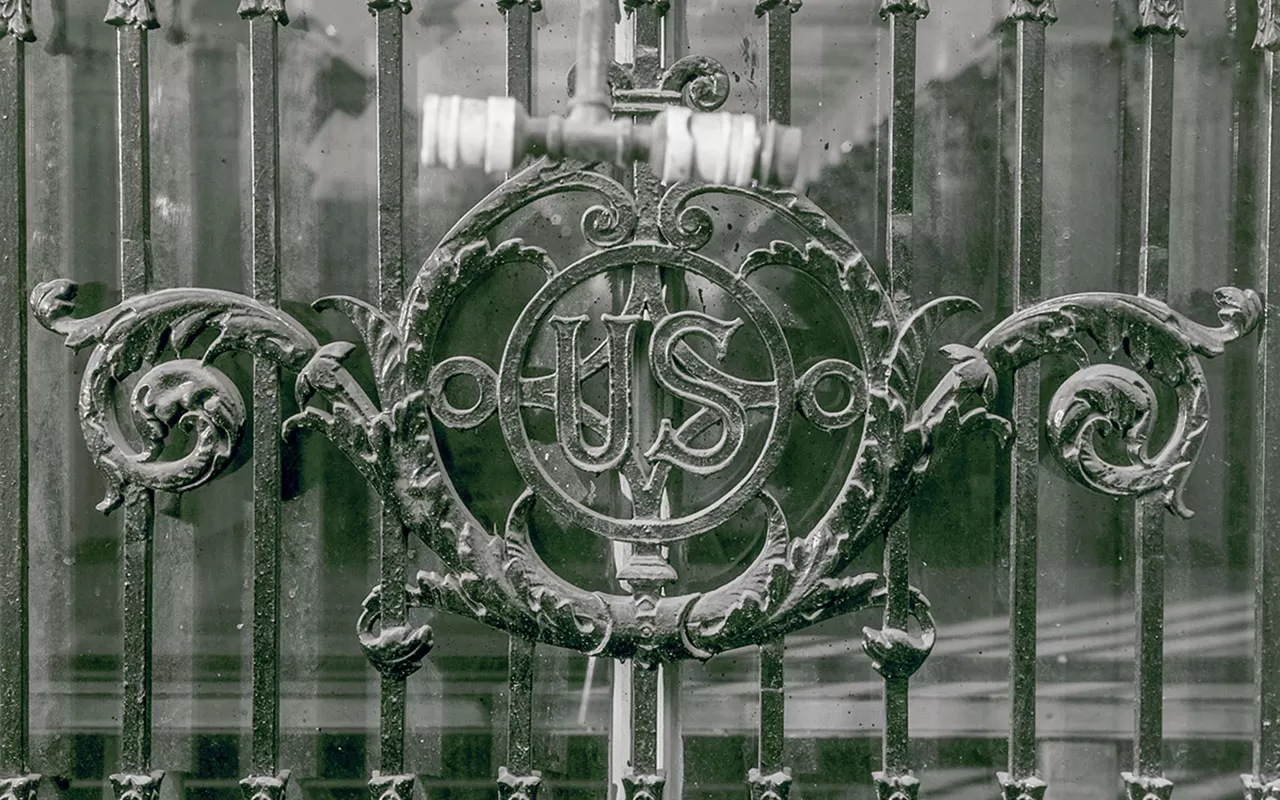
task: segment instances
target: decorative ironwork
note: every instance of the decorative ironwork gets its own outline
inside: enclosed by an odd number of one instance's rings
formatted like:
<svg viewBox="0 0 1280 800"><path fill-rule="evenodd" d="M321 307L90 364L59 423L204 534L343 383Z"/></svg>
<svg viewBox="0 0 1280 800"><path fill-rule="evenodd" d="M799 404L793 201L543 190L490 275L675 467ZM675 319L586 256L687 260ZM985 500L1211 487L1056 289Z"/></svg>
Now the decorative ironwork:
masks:
<svg viewBox="0 0 1280 800"><path fill-rule="evenodd" d="M164 776L164 771L157 770L147 774L118 773L110 775L109 779L113 789L115 800L159 800L161 782Z"/></svg>
<svg viewBox="0 0 1280 800"><path fill-rule="evenodd" d="M928 0L881 0L879 13L882 18L887 18L892 15L903 16L915 19L922 19L928 16L930 9Z"/></svg>
<svg viewBox="0 0 1280 800"><path fill-rule="evenodd" d="M7 35L24 42L32 42L37 39L32 25L31 8L31 0L0 0L0 39Z"/></svg>
<svg viewBox="0 0 1280 800"><path fill-rule="evenodd" d="M274 776L263 775L246 777L239 782L244 800L284 800L287 784L291 771L285 770Z"/></svg>
<svg viewBox="0 0 1280 800"><path fill-rule="evenodd" d="M1006 772L997 772L997 779L1001 787L1003 800L1043 800L1047 789L1047 783L1036 776L1029 776L1021 778L1015 778Z"/></svg>
<svg viewBox="0 0 1280 800"><path fill-rule="evenodd" d="M93 346L81 393L82 431L108 481L108 511L129 486L182 491L207 481L229 462L243 423L243 402L212 362L225 351L242 348L295 374L299 411L284 427L316 429L337 443L383 498L387 509L442 557L443 571L419 573L409 597L414 605L432 605L547 644L650 664L756 644L841 613L884 605L884 583L876 574L836 577L896 520L937 453L973 429L1009 436L1009 423L989 411L997 371L1010 371L1052 353L1076 359L1082 369L1058 388L1050 405L1050 447L1069 474L1098 491L1123 496L1157 495L1176 513L1188 514L1180 493L1203 436L1208 400L1198 356L1213 356L1256 324L1262 310L1257 294L1231 288L1218 291L1221 327L1200 326L1154 299L1107 293L1077 294L1040 303L1000 322L973 347L946 346L951 368L921 403L913 400L928 337L945 317L977 306L961 298L942 298L906 314L896 307L863 257L817 208L793 193L687 183L669 187L655 212L663 241L636 240L635 202L624 187L602 174L541 161L512 178L459 222L419 272L399 323L353 298L330 298L317 305L347 313L366 340L381 406L368 397L343 364L356 347L342 342L323 345L287 314L242 296L203 289L160 290L83 319L74 319L74 284L59 280L36 287L30 303L37 319L77 348ZM550 572L530 543L529 516L539 504L600 536L649 546L709 532L749 503L765 511L765 545L750 568L726 585L696 595L612 595L582 590ZM821 368L864 396L847 407L821 413L806 371L797 378L786 336L751 280L764 267L791 269L825 287L858 348ZM826 430L862 433L859 454L830 510L812 531L794 533L766 482L794 426L803 418ZM467 431L495 418L527 488L515 500L497 537L471 516L444 474L432 420L444 430ZM443 321L476 280L515 263L531 266L546 278L512 327L497 369L464 352L437 356ZM539 198L574 190L601 198L582 216L582 235L601 249L562 269L544 250L514 239L491 246L485 238L494 223ZM736 193L796 225L810 237L804 248L778 241L728 266L698 252L713 236L713 217L695 200L708 193ZM686 419L662 419L651 440L640 442L632 418L634 342L644 336L656 389L681 397L692 410ZM912 600L922 638L891 630L866 632L866 650L886 675L910 675L927 656L934 635L923 596ZM376 593L360 626L376 665L414 667L431 640L423 629L372 634ZM668 516L658 511L671 472L733 478L701 507ZM691 275L724 293L727 311L714 313L670 308L658 264L672 276ZM1156 405L1148 383L1132 368L1092 363L1091 347L1105 359L1119 358L1172 387L1177 406L1172 432L1160 448L1149 451ZM576 288L601 275L618 275L631 287L623 306L588 319L572 304ZM567 478L620 473L631 487L633 509L622 515L593 505ZM133 418L146 448L131 447L108 417L120 380L144 370L131 397ZM769 369L760 377L734 374L725 359L748 344L748 331ZM159 460L168 431L181 421L194 431L191 451L174 461ZM597 377L609 387L604 411L583 401L583 385ZM454 381L470 382L479 399L465 409L446 396ZM555 432L549 443L530 431L529 419L549 414ZM1115 434L1126 444L1121 457L1095 446L1095 436ZM531 343L540 336L554 343L552 364L533 358ZM603 342L583 349L587 326L601 327Z"/></svg>
<svg viewBox="0 0 1280 800"><path fill-rule="evenodd" d="M289 21L286 5L286 0L241 0L237 12L242 18L250 19L265 15L271 15L280 25L287 25Z"/></svg>
<svg viewBox="0 0 1280 800"><path fill-rule="evenodd" d="M108 10L104 22L116 26L127 26L142 29L157 29L161 26L155 13L154 0L109 0Z"/></svg>
<svg viewBox="0 0 1280 800"><path fill-rule="evenodd" d="M1183 17L1182 0L1139 0L1139 23L1135 33L1139 35L1157 34L1186 36L1188 32Z"/></svg>
<svg viewBox="0 0 1280 800"><path fill-rule="evenodd" d="M1050 24L1057 21L1058 17L1054 0L1011 0L1010 9L1005 20L1016 22L1036 22Z"/></svg>
<svg viewBox="0 0 1280 800"><path fill-rule="evenodd" d="M1173 788L1173 782L1165 777L1137 775L1125 771L1122 775L1129 800L1170 800Z"/></svg>
<svg viewBox="0 0 1280 800"><path fill-rule="evenodd" d="M667 67L658 79L656 88L637 88L634 74L634 66L610 62L607 71L607 82L613 100L612 111L614 115L652 116L666 108L681 105L691 110L705 112L717 111L727 100L730 93L730 81L728 72L720 62L705 56L690 55L682 58ZM577 74L576 65L570 69L567 78L568 93L571 97L576 90Z"/></svg>
<svg viewBox="0 0 1280 800"><path fill-rule="evenodd" d="M415 627L403 625L377 629L381 613L381 586L377 586L365 599L357 625L360 645L369 662L384 676L403 679L417 671L434 644L433 630L428 626Z"/></svg>
<svg viewBox="0 0 1280 800"><path fill-rule="evenodd" d="M1267 781L1256 775L1244 774L1241 779L1245 787L1247 800L1277 800L1280 796L1280 779Z"/></svg>
<svg viewBox="0 0 1280 800"><path fill-rule="evenodd" d="M873 775L878 800L917 800L919 794L920 780L911 774L894 774L884 771L875 771Z"/></svg>
<svg viewBox="0 0 1280 800"><path fill-rule="evenodd" d="M412 800L416 776L412 774L383 774L375 772L368 783L370 800Z"/></svg>
<svg viewBox="0 0 1280 800"><path fill-rule="evenodd" d="M535 770L530 775L515 775L504 766L499 768L497 780L499 800L537 800L538 793L542 780L541 773Z"/></svg>
<svg viewBox="0 0 1280 800"><path fill-rule="evenodd" d="M802 8L803 4L802 0L757 0L755 7L755 12L757 16L763 16L773 9L780 7L785 4L792 13L796 13Z"/></svg>
<svg viewBox="0 0 1280 800"><path fill-rule="evenodd" d="M1280 49L1280 3L1275 0L1258 0L1258 15L1257 32L1252 46L1256 49L1274 52Z"/></svg>
<svg viewBox="0 0 1280 800"><path fill-rule="evenodd" d="M375 14L383 10L392 9L397 9L403 14L409 14L412 10L412 4L411 0L367 0L367 5L371 13Z"/></svg>
<svg viewBox="0 0 1280 800"><path fill-rule="evenodd" d="M662 800L665 787L665 776L661 774L643 774L629 773L622 776L621 780L623 785L625 800Z"/></svg>
<svg viewBox="0 0 1280 800"><path fill-rule="evenodd" d="M758 768L751 768L748 773L748 782L751 794L751 800L788 800L790 790L793 780L789 771L782 770L767 774L762 774Z"/></svg>
<svg viewBox="0 0 1280 800"><path fill-rule="evenodd" d="M0 778L0 800L36 800L38 788L42 776L38 774L27 774L16 777Z"/></svg>

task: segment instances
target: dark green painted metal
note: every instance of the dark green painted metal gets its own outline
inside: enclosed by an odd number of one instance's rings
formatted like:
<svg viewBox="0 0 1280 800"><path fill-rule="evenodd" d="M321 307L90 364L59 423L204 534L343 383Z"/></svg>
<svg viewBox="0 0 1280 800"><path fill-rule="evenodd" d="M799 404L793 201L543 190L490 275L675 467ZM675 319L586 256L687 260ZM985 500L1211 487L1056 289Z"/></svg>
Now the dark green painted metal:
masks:
<svg viewBox="0 0 1280 800"><path fill-rule="evenodd" d="M785 675L784 664L785 646L783 641L774 641L759 646L760 690L758 766L762 774L769 774L782 770L784 766L785 718Z"/></svg>
<svg viewBox="0 0 1280 800"><path fill-rule="evenodd" d="M119 269L121 294L127 297L147 293L152 287L149 148L150 142L148 31L158 26L148 0L141 0L131 7L109 11L108 21L117 26L117 114L119 189ZM121 768L127 773L141 774L150 771L152 736L152 672L154 491L138 486L124 495L122 609L123 619Z"/></svg>
<svg viewBox="0 0 1280 800"><path fill-rule="evenodd" d="M1175 32L1145 27L1138 32L1142 36L1143 78L1140 90L1139 148L1139 246L1136 267L1138 294L1167 301L1169 290L1169 247L1172 162ZM1163 777L1163 669L1165 568L1164 563L1164 508L1152 500L1142 499L1134 502L1136 608L1136 640L1134 774L1139 777Z"/></svg>
<svg viewBox="0 0 1280 800"><path fill-rule="evenodd" d="M509 640L509 665L508 745L507 766L513 774L522 776L531 775L534 766L533 719L533 693L535 673L535 643L513 635Z"/></svg>
<svg viewBox="0 0 1280 800"><path fill-rule="evenodd" d="M531 2L515 2L504 10L506 30L506 87L507 95L514 98L531 114L535 113L533 93L533 10Z"/></svg>
<svg viewBox="0 0 1280 800"><path fill-rule="evenodd" d="M1010 718L1008 776L1015 781L1032 777L1036 770L1036 661L1038 504L1040 423L1040 363L1023 366L1013 378L1011 409L1016 438L1010 453L1008 507L1010 642ZM1041 296L1044 106L1046 9L1034 6L1019 8L1016 2L1010 10L1006 37L1013 60L1011 139L1007 151L1012 153L1008 184L1000 190L1008 205L1009 245L1000 262L1001 294L1008 298L1009 312L1036 304Z"/></svg>
<svg viewBox="0 0 1280 800"><path fill-rule="evenodd" d="M896 297L910 296L913 282L914 144L917 22L928 13L927 3L882 3L880 15L888 17L890 32L891 107L888 135L885 232L889 292ZM887 536L884 554L884 571L887 589L883 620L883 629L906 631L910 615L909 576L909 517L905 515L893 524ZM886 675L884 681L884 719L882 763L884 773L890 778L910 773L909 720L909 675Z"/></svg>
<svg viewBox="0 0 1280 800"><path fill-rule="evenodd" d="M768 119L786 125L791 124L791 67L792 15L795 11L789 3L779 1L765 12L765 22L767 42L765 56L764 106Z"/></svg>
<svg viewBox="0 0 1280 800"><path fill-rule="evenodd" d="M0 261L0 355L7 364L0 381L0 489L0 630L6 631L6 645L0 649L0 776L21 775L27 770L29 726L29 547L27 388L27 312L18 298L27 292L27 259L25 59L26 41L34 38L29 25L29 3L12 4L9 18L0 18Z"/></svg>
<svg viewBox="0 0 1280 800"><path fill-rule="evenodd" d="M1280 788L1280 494L1273 487L1280 462L1280 332L1272 315L1275 307L1270 305L1260 338L1255 371L1255 457L1253 480L1256 503L1253 533L1253 577L1255 597L1255 648L1253 680L1257 711L1251 776L1244 776L1252 798L1273 797ZM1256 46L1263 50L1263 101L1258 110L1260 161L1257 192L1259 216L1256 281L1264 296L1273 298L1280 289L1280 53L1275 2L1261 1Z"/></svg>
<svg viewBox="0 0 1280 800"><path fill-rule="evenodd" d="M266 359L255 359L253 381L253 460L254 480L253 509L252 774L271 777L279 767L280 695L280 555L282 484L279 428L282 422L279 369ZM252 169L252 296L266 304L279 306L281 293L280 244L280 208L278 78L278 26L288 20L282 3L274 12L241 7L239 14L250 17L250 93Z"/></svg>
<svg viewBox="0 0 1280 800"><path fill-rule="evenodd" d="M403 26L407 5L393 5L376 10L377 66L377 106L378 288L379 310L392 318L398 313L405 291L403 228L404 224L403 103ZM381 525L381 623L384 629L404 626L408 617L402 588L406 582L407 533L400 521L383 510ZM381 768L386 773L403 773L407 694L404 675L383 673L381 681L380 722Z"/></svg>

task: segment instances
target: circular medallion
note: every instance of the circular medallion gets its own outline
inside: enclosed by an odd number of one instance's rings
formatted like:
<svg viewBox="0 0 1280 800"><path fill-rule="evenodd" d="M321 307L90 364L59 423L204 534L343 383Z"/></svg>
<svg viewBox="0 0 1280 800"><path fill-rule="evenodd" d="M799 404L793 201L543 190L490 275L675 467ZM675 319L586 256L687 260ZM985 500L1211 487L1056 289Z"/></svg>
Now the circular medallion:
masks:
<svg viewBox="0 0 1280 800"><path fill-rule="evenodd" d="M787 444L796 383L789 347L778 321L759 295L740 275L701 255L655 244L637 244L596 252L552 276L524 308L506 341L498 374L498 414L502 432L519 472L535 494L569 522L610 539L653 543L668 542L702 533L724 522L761 490ZM616 470L627 484L632 502L627 514L611 515L573 496L545 463L548 455L530 438L525 409L551 410L555 421L555 444L570 466L594 475ZM719 288L741 314L724 320L699 311L668 311L661 276L662 271L695 275ZM682 509L679 517L666 514L662 488L672 469L703 476L742 472L742 464L754 455L749 467L730 486L697 509ZM621 310L590 316L571 306L572 290L605 273L626 274L630 293ZM752 380L729 373L719 365L746 336L738 331L749 325L762 344L770 375L767 380ZM653 390L679 400L686 410L680 420L661 415L651 436L642 441L635 414L638 399ZM533 341L544 332L554 339L554 370L540 375L525 374ZM601 409L584 401L584 384L592 379L605 394ZM586 327L599 322L604 338L595 348L584 347ZM751 447L748 431L763 429L763 442ZM647 371L636 358L636 351L647 352Z"/></svg>

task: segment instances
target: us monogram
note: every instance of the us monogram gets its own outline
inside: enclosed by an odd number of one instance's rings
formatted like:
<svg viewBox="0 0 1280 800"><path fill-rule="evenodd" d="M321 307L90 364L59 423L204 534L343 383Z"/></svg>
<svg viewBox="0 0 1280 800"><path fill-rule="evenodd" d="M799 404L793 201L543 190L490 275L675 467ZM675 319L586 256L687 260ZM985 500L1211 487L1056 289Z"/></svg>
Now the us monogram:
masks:
<svg viewBox="0 0 1280 800"><path fill-rule="evenodd" d="M534 494L573 523L609 538L641 542L666 542L702 533L726 520L761 491L786 444L795 408L825 431L853 425L866 405L861 369L842 359L823 359L797 381L790 349L777 317L743 275L699 254L639 243L594 254L549 277L520 314L507 340L498 371L472 356L454 356L435 365L430 376L432 411L448 427L472 429L496 412L506 443L520 472ZM542 443L529 435L530 422L540 411L553 413L554 449L568 466L590 475L619 472L631 505L629 517L609 512L566 491L564 470L557 470ZM700 310L670 308L667 276L688 277L714 289L728 311L720 316ZM707 479L719 490L700 507L672 513L665 492L672 470ZM570 308L575 288L602 277L628 288L620 307L589 315ZM831 412L817 401L817 384L827 377L843 382L847 406ZM456 407L447 397L446 386L459 376L468 375L478 396L470 408ZM554 360L549 369L536 367L536 342L547 339ZM739 375L732 364L751 369L766 365L770 374L764 379ZM655 395L652 404L638 402L648 391ZM592 330L599 330L596 344L587 342Z"/></svg>

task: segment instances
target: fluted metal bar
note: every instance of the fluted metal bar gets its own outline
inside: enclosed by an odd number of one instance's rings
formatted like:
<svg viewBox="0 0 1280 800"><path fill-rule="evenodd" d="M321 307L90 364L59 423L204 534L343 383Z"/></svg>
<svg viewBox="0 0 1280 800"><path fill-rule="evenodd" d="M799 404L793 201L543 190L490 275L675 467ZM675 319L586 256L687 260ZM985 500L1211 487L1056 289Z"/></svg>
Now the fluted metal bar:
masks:
<svg viewBox="0 0 1280 800"><path fill-rule="evenodd" d="M898 295L911 294L913 273L912 235L917 22L928 13L928 4L915 0L884 0L879 12L889 20L891 88L892 94L888 141L886 193L887 215L885 221L888 282L892 292ZM889 777L909 774L909 676L886 675L884 683L883 771ZM887 537L884 558L884 567L888 591L883 620L884 629L907 630L909 614L909 521L904 517L893 526Z"/></svg>
<svg viewBox="0 0 1280 800"><path fill-rule="evenodd" d="M1141 40L1142 77L1135 106L1138 111L1138 248L1135 269L1137 292L1160 300L1169 299L1169 255L1175 44L1176 36L1186 31L1182 26L1180 5L1143 0L1139 10L1141 20L1135 32ZM1152 780L1163 781L1163 627L1165 583L1164 510L1156 499L1140 499L1133 503L1135 548L1136 616L1135 726L1133 772L1124 776L1130 786L1147 787ZM1172 5L1178 6L1172 14L1167 12Z"/></svg>
<svg viewBox="0 0 1280 800"><path fill-rule="evenodd" d="M8 365L0 379L0 449L0 501L0 630L5 631L6 643L0 650L0 776L21 775L27 770L29 729L29 549L27 383L27 312L26 308L27 258L25 58L26 41L35 40L29 26L30 2L19 2L9 10L10 18L0 20L0 304L0 355Z"/></svg>
<svg viewBox="0 0 1280 800"><path fill-rule="evenodd" d="M403 17L410 9L408 1L371 0L370 5L377 15L377 144L378 294L380 310L393 318L398 314L405 290L403 232L404 221L403 148ZM384 628L404 625L407 617L404 587L406 582L407 536L403 526L383 510L381 525L381 623ZM387 774L403 773L405 726L407 696L405 677L385 673L381 679L380 723L381 769Z"/></svg>
<svg viewBox="0 0 1280 800"><path fill-rule="evenodd" d="M1256 800L1280 794L1280 494L1270 488L1280 468L1280 331L1269 313L1260 338L1255 374L1256 421L1253 435L1256 441L1254 476L1255 515L1253 535L1253 571L1255 598L1254 694L1257 711L1254 725L1253 774L1243 776L1250 797ZM1272 286L1280 290L1280 31L1277 27L1280 4L1272 0L1260 0L1256 47L1265 50L1264 100L1259 109L1259 184L1257 195L1259 214L1256 287L1264 297L1273 298Z"/></svg>
<svg viewBox="0 0 1280 800"><path fill-rule="evenodd" d="M280 555L282 490L280 440L281 419L280 370L267 360L255 358L253 382L253 442L254 474L253 517L252 740L251 770L256 776L273 776L279 765L280 679ZM267 10L249 3L241 3L240 14L250 18L250 90L252 174L252 286L254 299L276 306L280 304L280 213L278 79L278 27L288 21L282 0L277 10Z"/></svg>
<svg viewBox="0 0 1280 800"><path fill-rule="evenodd" d="M119 232L119 270L121 294L126 297L149 292L152 280L150 207L148 35L159 26L150 0L139 0L130 6L111 0L106 21L117 26L117 109ZM150 770L152 735L152 656L154 491L131 487L124 500L122 611L123 619L121 768L127 773L140 775Z"/></svg>
<svg viewBox="0 0 1280 800"><path fill-rule="evenodd" d="M999 776L1001 783L1024 781L1036 775L1037 560L1040 403L1040 366L1035 362L1020 369L1012 380L1011 410L1017 436L1009 456L1008 478L1009 592L1011 657L1010 664L1010 729L1008 739L1008 772ZM1008 247L1000 261L1001 313L1010 313L1036 303L1041 293L1045 55L1046 26L1053 21L1053 4L1038 5L1014 0L1008 15L1006 37L1013 63L1009 93L1013 102L1012 115L1007 118L1011 136L1006 149L1012 156L1002 197L1007 198Z"/></svg>

